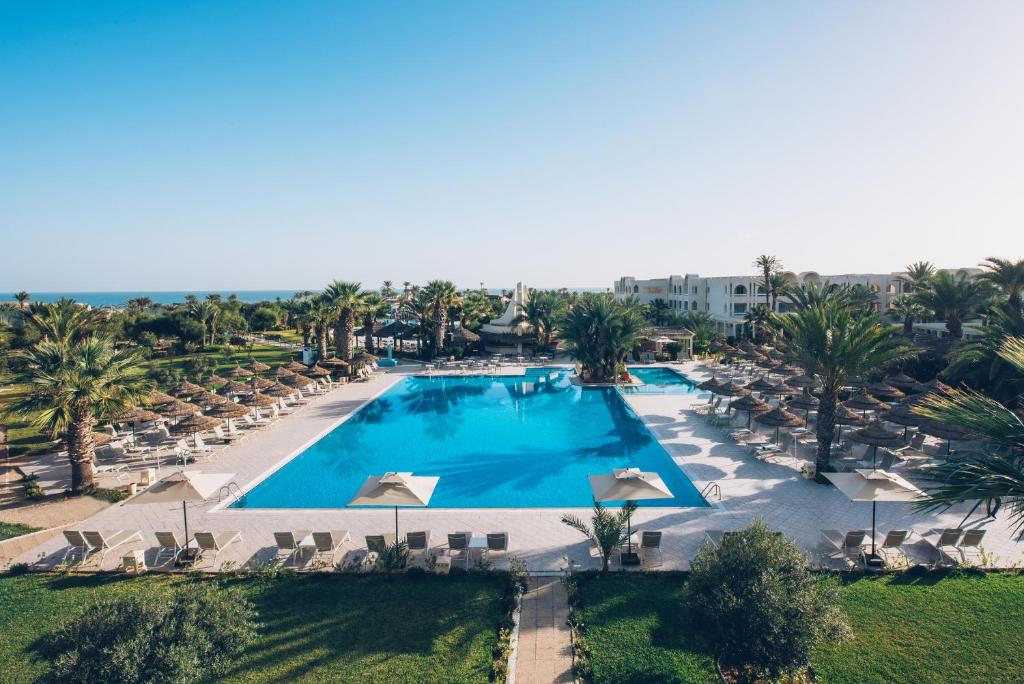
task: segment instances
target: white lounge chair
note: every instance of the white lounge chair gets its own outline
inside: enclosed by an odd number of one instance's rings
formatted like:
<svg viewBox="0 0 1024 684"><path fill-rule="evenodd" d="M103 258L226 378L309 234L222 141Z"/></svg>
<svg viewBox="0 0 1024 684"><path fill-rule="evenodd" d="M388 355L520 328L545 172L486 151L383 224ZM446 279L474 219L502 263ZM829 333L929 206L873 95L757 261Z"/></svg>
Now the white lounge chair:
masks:
<svg viewBox="0 0 1024 684"><path fill-rule="evenodd" d="M971 529L964 532L957 546L961 556L961 560L966 563L968 559L967 555L970 550L976 553L979 561L981 560L981 549L980 544L985 535L986 530L982 529Z"/></svg>
<svg viewBox="0 0 1024 684"><path fill-rule="evenodd" d="M471 560L470 543L472 536L472 532L461 532L457 533L451 533L447 535L448 543L448 556L453 562L458 558L464 558L466 567L468 570Z"/></svg>
<svg viewBox="0 0 1024 684"><path fill-rule="evenodd" d="M305 551L316 551L312 539L310 539L310 531L306 530L296 531L274 532L273 534L278 551L278 559L285 563L295 560L301 560Z"/></svg>
<svg viewBox="0 0 1024 684"><path fill-rule="evenodd" d="M890 530L880 542L876 544L876 552L880 555L887 566L907 565L909 561L903 546L909 534L909 530ZM895 560L901 563L893 562Z"/></svg>
<svg viewBox="0 0 1024 684"><path fill-rule="evenodd" d="M640 543L637 549L641 560L641 564L648 564L649 561L656 561L655 565L662 565L663 559L661 548L662 531L642 531L640 537Z"/></svg>
<svg viewBox="0 0 1024 684"><path fill-rule="evenodd" d="M851 564L861 563L865 562L865 556L863 548L867 532L863 530L856 530L843 533L838 530L826 529L821 531L824 539L834 550L842 554L842 558Z"/></svg>
<svg viewBox="0 0 1024 684"><path fill-rule="evenodd" d="M223 443L228 444L236 440L241 435L235 434L230 434L226 433L220 426L215 426L213 429L214 436L218 439Z"/></svg>
<svg viewBox="0 0 1024 684"><path fill-rule="evenodd" d="M157 540L158 548L154 563L159 565L164 556L169 556L168 560L175 562L185 549L185 542L179 540L175 532L169 531L157 531L155 534Z"/></svg>
<svg viewBox="0 0 1024 684"><path fill-rule="evenodd" d="M427 531L420 531L410 532L406 534L406 544L411 555L425 555L429 550L431 533L428 529Z"/></svg>
<svg viewBox="0 0 1024 684"><path fill-rule="evenodd" d="M367 553L363 563L366 565L376 565L379 561L381 556L386 552L387 548L395 544L395 535L391 533L386 533L378 535L366 535L365 538Z"/></svg>
<svg viewBox="0 0 1024 684"><path fill-rule="evenodd" d="M103 531L84 531L83 535L91 547L93 553L98 552L100 555L100 563L107 552L126 543L137 541L142 541L142 535L140 531L136 530L132 531L127 530Z"/></svg>
<svg viewBox="0 0 1024 684"><path fill-rule="evenodd" d="M213 551L213 556L211 568L215 568L217 560L221 551L226 547L234 543L239 543L243 540L240 531L227 531L218 533L202 532L196 532L194 538L198 546L198 552L195 559L196 564L209 553Z"/></svg>
<svg viewBox="0 0 1024 684"><path fill-rule="evenodd" d="M81 556L78 562L83 562L93 550L91 545L82 532L71 530L64 530L63 534L68 544L68 546L62 559L62 562L66 562L69 556L73 554L77 551Z"/></svg>
<svg viewBox="0 0 1024 684"><path fill-rule="evenodd" d="M351 541L351 536L349 530L337 530L333 531L314 531L312 534L312 539L315 550L315 557L318 558L326 554L332 563L337 550L345 543Z"/></svg>
<svg viewBox="0 0 1024 684"><path fill-rule="evenodd" d="M504 558L508 558L509 536L507 532L500 532L496 533L486 533L486 557L489 561L493 555L500 555Z"/></svg>

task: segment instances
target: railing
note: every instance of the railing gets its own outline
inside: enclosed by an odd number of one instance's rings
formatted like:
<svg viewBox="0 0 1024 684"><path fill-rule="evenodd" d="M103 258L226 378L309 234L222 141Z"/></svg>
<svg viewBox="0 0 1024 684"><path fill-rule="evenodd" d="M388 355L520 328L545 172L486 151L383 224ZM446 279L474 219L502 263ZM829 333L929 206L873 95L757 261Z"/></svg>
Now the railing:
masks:
<svg viewBox="0 0 1024 684"><path fill-rule="evenodd" d="M721 488L718 482L712 481L707 484L700 492L701 496L706 499L713 494L720 502L722 498Z"/></svg>
<svg viewBox="0 0 1024 684"><path fill-rule="evenodd" d="M225 485L221 486L218 492L218 503L226 497L233 497L235 503L242 498L243 494L236 482L233 481Z"/></svg>

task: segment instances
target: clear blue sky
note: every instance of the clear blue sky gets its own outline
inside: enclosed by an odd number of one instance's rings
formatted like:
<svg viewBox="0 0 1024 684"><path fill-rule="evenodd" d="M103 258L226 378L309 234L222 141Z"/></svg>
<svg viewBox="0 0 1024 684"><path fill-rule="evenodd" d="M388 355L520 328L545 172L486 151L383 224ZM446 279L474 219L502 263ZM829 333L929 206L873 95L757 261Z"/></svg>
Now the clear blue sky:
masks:
<svg viewBox="0 0 1024 684"><path fill-rule="evenodd" d="M971 265L987 255L1024 256L1024 2L708 2L403 2L74 2L0 3L0 290L93 290L316 287L336 276L368 283L447 277L467 285L608 286L616 276L698 272L709 275L746 272L757 253L776 253L789 269L828 272L889 271L920 257L948 266Z"/></svg>

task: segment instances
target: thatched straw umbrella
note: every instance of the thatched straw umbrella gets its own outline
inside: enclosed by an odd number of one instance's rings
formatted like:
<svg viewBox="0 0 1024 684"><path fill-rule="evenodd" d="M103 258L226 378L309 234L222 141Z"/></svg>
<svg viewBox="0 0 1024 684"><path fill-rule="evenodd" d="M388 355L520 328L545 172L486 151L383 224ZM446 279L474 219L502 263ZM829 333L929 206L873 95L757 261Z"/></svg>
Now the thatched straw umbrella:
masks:
<svg viewBox="0 0 1024 684"><path fill-rule="evenodd" d="M276 383L262 391L265 394L274 397L279 397L283 398L292 396L295 392L295 389L280 383Z"/></svg>
<svg viewBox="0 0 1024 684"><path fill-rule="evenodd" d="M925 391L925 386L914 378L901 372L885 379L886 383L905 392L913 392L915 393Z"/></svg>
<svg viewBox="0 0 1024 684"><path fill-rule="evenodd" d="M465 345L474 344L480 341L481 337L476 333L461 326L458 326L451 334L453 344L460 344Z"/></svg>
<svg viewBox="0 0 1024 684"><path fill-rule="evenodd" d="M193 443L197 446L196 436L201 433L220 425L221 421L217 418L196 414L190 416L179 422L171 428L173 432L181 434L192 434L193 438Z"/></svg>
<svg viewBox="0 0 1024 684"><path fill-rule="evenodd" d="M162 405L156 408L156 412L162 416L171 418L175 420L182 417L196 414L201 412L200 408L193 404L179 400L176 400Z"/></svg>
<svg viewBox="0 0 1024 684"><path fill-rule="evenodd" d="M867 386L867 381L861 378L848 378L845 383L845 386L857 389L863 388Z"/></svg>
<svg viewBox="0 0 1024 684"><path fill-rule="evenodd" d="M787 401L786 406L789 409L805 410L805 418L804 425L807 426L809 422L809 414L810 410L817 410L820 404L819 400L815 397L805 388L800 395Z"/></svg>
<svg viewBox="0 0 1024 684"><path fill-rule="evenodd" d="M206 389L212 390L228 383L228 380L216 374L213 374L202 380L201 383Z"/></svg>
<svg viewBox="0 0 1024 684"><path fill-rule="evenodd" d="M800 418L781 407L776 407L770 411L754 416L754 420L760 424L776 427L775 443L779 441L781 427L795 427L801 424Z"/></svg>
<svg viewBox="0 0 1024 684"><path fill-rule="evenodd" d="M843 403L848 409L861 411L865 418L867 410L878 411L890 410L891 406L877 399L863 391L862 391Z"/></svg>
<svg viewBox="0 0 1024 684"><path fill-rule="evenodd" d="M801 374L786 379L784 383L790 386L804 389L817 387L817 379L807 374Z"/></svg>
<svg viewBox="0 0 1024 684"><path fill-rule="evenodd" d="M245 405L259 408L260 407L268 407L278 403L275 398L267 396L260 392L256 392L240 401Z"/></svg>
<svg viewBox="0 0 1024 684"><path fill-rule="evenodd" d="M350 366L350 364L344 360L336 357L329 358L319 361L316 367L326 369L330 372L340 374L347 373ZM310 369L304 369L303 374L308 374L306 371Z"/></svg>
<svg viewBox="0 0 1024 684"><path fill-rule="evenodd" d="M956 425L949 423L940 423L932 420L928 420L918 428L924 433L947 441L946 455L950 454L952 440L961 441L971 439L975 437L972 433Z"/></svg>
<svg viewBox="0 0 1024 684"><path fill-rule="evenodd" d="M272 386L274 382L258 376L255 376L246 383L250 391L262 390Z"/></svg>
<svg viewBox="0 0 1024 684"><path fill-rule="evenodd" d="M152 390L143 402L145 404L149 406L157 406L177 401L175 397L160 391Z"/></svg>
<svg viewBox="0 0 1024 684"><path fill-rule="evenodd" d="M902 443L902 438L898 433L892 432L884 428L880 421L876 420L864 427L854 431L848 435L848 438L858 443L868 445L872 447L872 468L874 468L876 463L877 447L890 448L898 446Z"/></svg>
<svg viewBox="0 0 1024 684"><path fill-rule="evenodd" d="M233 378L250 377L253 373L246 369L240 366L236 366L236 367L227 373L228 376Z"/></svg>
<svg viewBox="0 0 1024 684"><path fill-rule="evenodd" d="M758 377L758 378L744 386L748 391L762 393L772 388L773 384L762 377Z"/></svg>
<svg viewBox="0 0 1024 684"><path fill-rule="evenodd" d="M251 359L249 364L246 365L245 368L250 371L254 374L262 373L270 370L270 366L255 359Z"/></svg>
<svg viewBox="0 0 1024 684"><path fill-rule="evenodd" d="M910 426L919 426L927 422L928 419L915 413L907 405L898 406L883 414L881 418L885 421L895 424L904 426L903 440L906 440L907 434Z"/></svg>
<svg viewBox="0 0 1024 684"><path fill-rule="evenodd" d="M205 391L192 397L190 401L195 404L201 406L217 406L229 402L230 400L223 396L207 391Z"/></svg>
<svg viewBox="0 0 1024 684"><path fill-rule="evenodd" d="M772 385L771 388L764 391L764 395L780 396L778 397L797 394L801 391L800 390L786 385L780 382L779 384Z"/></svg>
<svg viewBox="0 0 1024 684"><path fill-rule="evenodd" d="M308 369L308 366L305 365L296 361L292 360L287 364L283 367L296 373L301 373Z"/></svg>
<svg viewBox="0 0 1024 684"><path fill-rule="evenodd" d="M878 382L870 385L866 388L869 393L874 396L888 401L899 400L907 395L897 388L885 382Z"/></svg>
<svg viewBox="0 0 1024 684"><path fill-rule="evenodd" d="M234 402L228 402L228 403L215 407L209 411L209 415L225 419L230 419L242 417L251 413L251 409Z"/></svg>
<svg viewBox="0 0 1024 684"><path fill-rule="evenodd" d="M308 377L325 377L330 375L330 371L323 367L318 364L313 364L315 365L305 370L302 374Z"/></svg>
<svg viewBox="0 0 1024 684"><path fill-rule="evenodd" d="M731 381L723 384L716 389L712 391L713 393L729 397L731 402L727 406L727 411L731 404L732 398L749 395L750 393L745 387L735 382Z"/></svg>
<svg viewBox="0 0 1024 684"><path fill-rule="evenodd" d="M721 387L723 383L716 378L713 377L697 385L697 388L704 391L708 391L714 393L717 389Z"/></svg>
<svg viewBox="0 0 1024 684"><path fill-rule="evenodd" d="M295 375L295 372L283 365L277 367L274 371L274 377L278 379Z"/></svg>
<svg viewBox="0 0 1024 684"><path fill-rule="evenodd" d="M186 379L182 382L170 390L170 393L176 397L188 397L199 394L205 390L202 386L192 383Z"/></svg>
<svg viewBox="0 0 1024 684"><path fill-rule="evenodd" d="M312 379L300 374L297 374L293 376L282 378L280 382L288 386L299 389L304 389L314 382Z"/></svg>
<svg viewBox="0 0 1024 684"><path fill-rule="evenodd" d="M747 428L751 428L751 419L754 413L765 413L772 410L772 407L767 403L748 394L732 402L730 407L734 410L744 412L748 414L748 419Z"/></svg>
<svg viewBox="0 0 1024 684"><path fill-rule="evenodd" d="M837 431L836 444L840 443L842 436L842 428L846 425L853 425L862 423L865 419L861 414L848 408L842 403L837 405L835 413L835 423Z"/></svg>
<svg viewBox="0 0 1024 684"><path fill-rule="evenodd" d="M220 392L225 395L244 393L251 391L249 384L235 380L232 380L222 387L220 388Z"/></svg>

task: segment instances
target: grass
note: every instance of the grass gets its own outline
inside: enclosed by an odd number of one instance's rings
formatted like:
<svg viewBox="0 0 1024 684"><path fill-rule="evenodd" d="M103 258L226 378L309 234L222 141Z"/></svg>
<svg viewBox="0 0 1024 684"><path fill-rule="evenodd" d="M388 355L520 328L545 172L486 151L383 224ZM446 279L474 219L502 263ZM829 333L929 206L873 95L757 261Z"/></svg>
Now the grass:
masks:
<svg viewBox="0 0 1024 684"><path fill-rule="evenodd" d="M256 607L262 627L259 641L220 682L437 682L442 681L487 682L498 626L503 616L501 576L480 574L455 577L338 575L232 580ZM165 591L176 583L192 580L165 577L113 578L109 576L49 576L30 574L0 577L0 634L0 666L5 683L35 682L48 671L36 652L41 637L101 596Z"/></svg>
<svg viewBox="0 0 1024 684"><path fill-rule="evenodd" d="M855 634L854 640L838 646L824 645L812 656L812 665L822 683L902 682L920 684L955 681L1024 681L1024 662L1020 658L1020 634L1024 629L1024 575L937 574L862 578L844 583L841 600ZM685 576L680 574L581 577L579 615L585 627L594 682L717 682L713 659L699 639L700 627L688 622L682 609Z"/></svg>
<svg viewBox="0 0 1024 684"><path fill-rule="evenodd" d="M4 540L38 531L40 528L33 527L17 523L12 523L0 521L0 540Z"/></svg>

